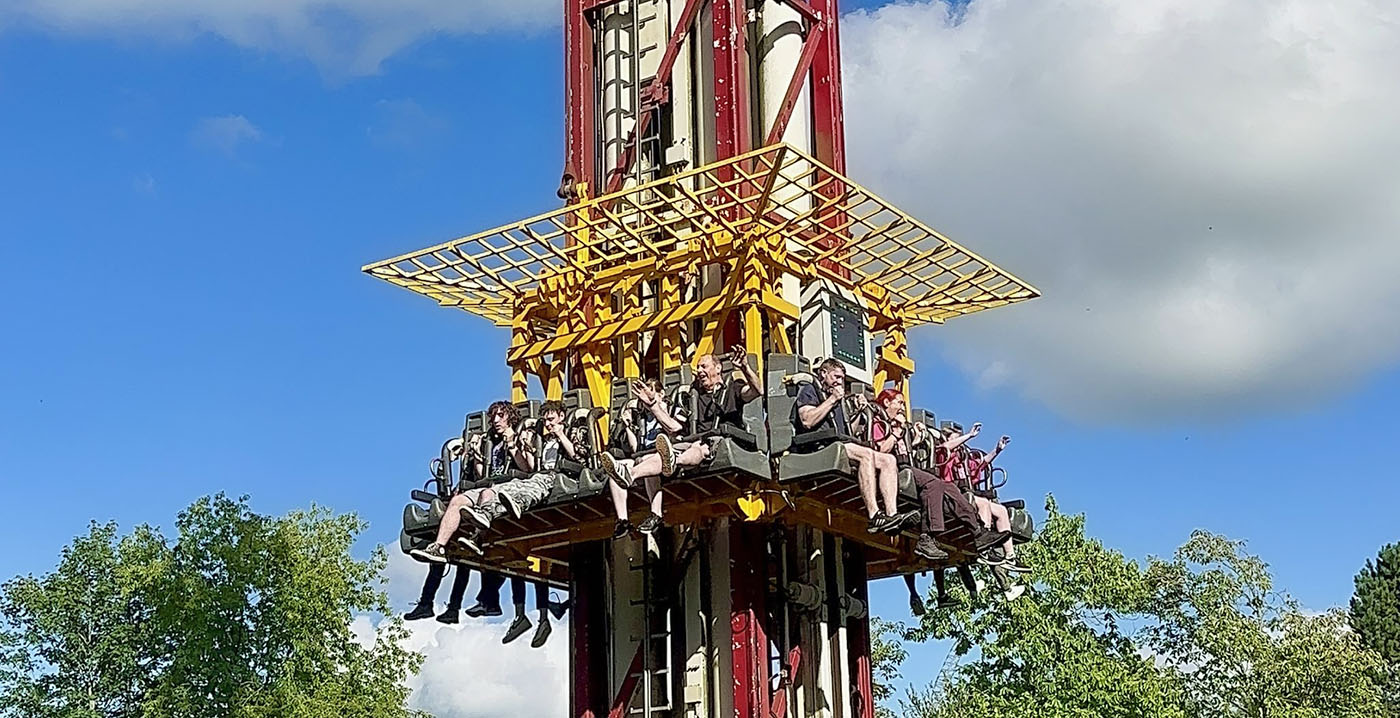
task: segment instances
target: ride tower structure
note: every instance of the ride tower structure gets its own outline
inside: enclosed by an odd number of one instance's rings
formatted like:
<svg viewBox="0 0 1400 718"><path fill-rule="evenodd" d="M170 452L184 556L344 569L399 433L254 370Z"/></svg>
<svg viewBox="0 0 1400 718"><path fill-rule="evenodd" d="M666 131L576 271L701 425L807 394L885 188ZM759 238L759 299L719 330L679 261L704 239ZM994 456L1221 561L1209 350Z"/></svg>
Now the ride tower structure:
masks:
<svg viewBox="0 0 1400 718"><path fill-rule="evenodd" d="M575 436L591 456L559 480L540 507L496 522L481 554L450 546L451 561L558 586L570 592L571 715L575 718L638 716L873 718L867 582L973 560L958 536L940 537L953 557L939 565L912 554L913 535L870 534L854 473L837 436L809 442L793 427L796 387L811 379L813 360L836 356L846 365L852 392L870 395L890 386L908 396L914 368L905 338L910 329L1034 298L1035 288L846 178L837 0L565 0L566 138L560 209L365 266L366 273L510 329L511 399L530 417L541 397L564 401ZM673 404L695 403L690 373L699 357L741 344L764 384L762 397L745 407L745 427L720 437L712 461L664 480L666 527L644 540L611 538L614 520L596 456L619 448L617 438L638 412L627 385L637 377L657 377ZM400 542L406 552L429 541L449 495L469 480L468 466L445 448L434 464L435 491L414 491ZM467 417L463 441L487 431L487 420L480 411ZM902 476L901 500L914 506L914 487ZM914 410L910 420L937 426L932 413Z"/></svg>

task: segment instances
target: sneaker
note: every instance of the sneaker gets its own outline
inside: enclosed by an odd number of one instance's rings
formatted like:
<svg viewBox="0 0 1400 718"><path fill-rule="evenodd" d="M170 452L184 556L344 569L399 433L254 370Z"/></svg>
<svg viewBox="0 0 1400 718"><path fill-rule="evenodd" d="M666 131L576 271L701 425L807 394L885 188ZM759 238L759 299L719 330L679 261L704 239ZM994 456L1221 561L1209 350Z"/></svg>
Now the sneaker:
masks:
<svg viewBox="0 0 1400 718"><path fill-rule="evenodd" d="M1005 592L1005 596L1008 601L1013 601L1022 596L1026 591L1026 587L1021 584L1015 584Z"/></svg>
<svg viewBox="0 0 1400 718"><path fill-rule="evenodd" d="M517 639L530 629L533 625L528 616L519 613L512 622L502 640L502 644L508 644Z"/></svg>
<svg viewBox="0 0 1400 718"><path fill-rule="evenodd" d="M571 604L571 599L565 599L564 601L556 602L550 602L548 605L549 612L554 616L556 620L561 619L565 616L569 609Z"/></svg>
<svg viewBox="0 0 1400 718"><path fill-rule="evenodd" d="M911 510L904 512L898 513L890 517L890 524L883 529L884 533L893 535L901 532L906 528L912 527L917 525L921 522L922 514L919 510Z"/></svg>
<svg viewBox="0 0 1400 718"><path fill-rule="evenodd" d="M497 500L507 513L517 520L522 518L523 513L509 493L497 492Z"/></svg>
<svg viewBox="0 0 1400 718"><path fill-rule="evenodd" d="M932 537L927 535L922 535L916 543L913 549L913 553L922 558L932 561L941 561L949 559L949 554L938 546Z"/></svg>
<svg viewBox="0 0 1400 718"><path fill-rule="evenodd" d="M616 459L609 453L605 451L598 455L600 467L606 476L625 489L631 488L632 484L630 474L630 472L626 472L625 466Z"/></svg>
<svg viewBox="0 0 1400 718"><path fill-rule="evenodd" d="M878 511L875 515L869 519L867 532L872 534L882 532L886 530L892 520L889 516L882 511Z"/></svg>
<svg viewBox="0 0 1400 718"><path fill-rule="evenodd" d="M637 526L638 531L644 534L650 534L661 528L663 524L662 518L655 514L651 514Z"/></svg>
<svg viewBox="0 0 1400 718"><path fill-rule="evenodd" d="M992 568L1001 567L1005 562L1002 553L999 549L992 549L978 555L977 560L978 564Z"/></svg>
<svg viewBox="0 0 1400 718"><path fill-rule="evenodd" d="M913 616L918 617L925 615L926 611L925 600L912 594L909 598L911 612Z"/></svg>
<svg viewBox="0 0 1400 718"><path fill-rule="evenodd" d="M430 601L429 603L420 603L416 605L414 609L403 616L404 620L408 621L421 620L434 616L434 610L433 605Z"/></svg>
<svg viewBox="0 0 1400 718"><path fill-rule="evenodd" d="M979 553L983 553L990 549L1003 545L1010 536L1009 532L985 530L974 538L974 549Z"/></svg>
<svg viewBox="0 0 1400 718"><path fill-rule="evenodd" d="M470 537L465 535L461 535L456 538L457 543L479 555L484 555L484 550L474 537Z"/></svg>
<svg viewBox="0 0 1400 718"><path fill-rule="evenodd" d="M483 508L477 505L469 505L461 507L461 519L485 529L489 529L491 525L491 517Z"/></svg>
<svg viewBox="0 0 1400 718"><path fill-rule="evenodd" d="M1018 557L1011 557L1005 559L1002 563L1003 568L1010 572L1015 573L1027 574L1031 572L1031 568L1021 563Z"/></svg>
<svg viewBox="0 0 1400 718"><path fill-rule="evenodd" d="M948 595L943 595L938 597L936 603L936 607L941 610L954 608L959 606L960 602Z"/></svg>
<svg viewBox="0 0 1400 718"><path fill-rule="evenodd" d="M618 520L615 524L615 528L612 537L614 540L627 537L631 532L633 527L629 520Z"/></svg>
<svg viewBox="0 0 1400 718"><path fill-rule="evenodd" d="M661 472L663 476L671 476L676 469L677 461L677 454L673 443L668 435L663 432L658 434L655 440L654 444L661 462Z"/></svg>
<svg viewBox="0 0 1400 718"><path fill-rule="evenodd" d="M463 611L468 617L475 618L501 616L503 612L500 606L487 606L478 602Z"/></svg>
<svg viewBox="0 0 1400 718"><path fill-rule="evenodd" d="M535 633L530 644L532 648L539 648L544 646L552 632L552 627L550 622L546 620L542 620Z"/></svg>
<svg viewBox="0 0 1400 718"><path fill-rule="evenodd" d="M459 609L453 608L449 608L435 618L440 623L451 625L459 623Z"/></svg>
<svg viewBox="0 0 1400 718"><path fill-rule="evenodd" d="M423 561L442 563L446 563L447 559L444 547L436 543L432 543L425 547L413 549L409 554Z"/></svg>

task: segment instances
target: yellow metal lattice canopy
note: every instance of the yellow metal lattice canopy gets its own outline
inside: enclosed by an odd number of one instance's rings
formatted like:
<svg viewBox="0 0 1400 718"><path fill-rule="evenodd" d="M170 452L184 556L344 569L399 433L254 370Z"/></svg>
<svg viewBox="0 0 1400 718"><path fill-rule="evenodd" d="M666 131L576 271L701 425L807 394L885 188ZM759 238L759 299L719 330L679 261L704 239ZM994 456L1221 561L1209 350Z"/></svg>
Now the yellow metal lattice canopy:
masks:
<svg viewBox="0 0 1400 718"><path fill-rule="evenodd" d="M1037 297L1037 289L932 229L810 157L786 145L775 145L727 160L363 267L369 274L506 327L521 313L570 292L550 291L583 288L599 293L628 277L656 277L743 255L756 258L776 273L831 281L863 296L879 316L894 317L904 326L933 322Z"/></svg>

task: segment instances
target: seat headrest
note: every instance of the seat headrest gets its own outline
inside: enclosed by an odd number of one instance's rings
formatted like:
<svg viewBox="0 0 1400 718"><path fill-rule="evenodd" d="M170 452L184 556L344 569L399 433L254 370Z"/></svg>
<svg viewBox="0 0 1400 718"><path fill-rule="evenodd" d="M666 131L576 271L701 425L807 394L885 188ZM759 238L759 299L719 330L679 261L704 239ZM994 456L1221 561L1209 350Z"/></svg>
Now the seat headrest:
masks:
<svg viewBox="0 0 1400 718"><path fill-rule="evenodd" d="M805 372L798 372L785 375L782 380L784 384L788 385L807 384L814 384L817 382L816 378L813 374Z"/></svg>

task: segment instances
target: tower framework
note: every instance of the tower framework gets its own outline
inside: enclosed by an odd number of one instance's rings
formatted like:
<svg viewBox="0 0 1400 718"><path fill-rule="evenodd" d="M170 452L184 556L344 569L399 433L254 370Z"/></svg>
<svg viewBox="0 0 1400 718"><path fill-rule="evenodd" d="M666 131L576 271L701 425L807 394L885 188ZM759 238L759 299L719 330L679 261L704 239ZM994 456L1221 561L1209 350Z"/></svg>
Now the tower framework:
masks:
<svg viewBox="0 0 1400 718"><path fill-rule="evenodd" d="M614 447L611 426L626 408L630 378L657 376L668 391L684 392L695 359L739 342L764 379L764 397L745 415L747 432L723 440L714 464L666 483L666 529L647 542L608 540L612 521L595 461L558 486L536 511L500 523L483 555L454 551L452 560L569 588L571 595L572 716L872 716L867 581L934 567L910 553L910 536L869 535L855 480L840 446L805 456L793 442L792 387L817 357L839 357L863 392L893 387L908 396L914 366L906 345L908 330L1036 297L1035 288L846 178L836 0L565 0L566 154L560 209L365 266L369 274L510 329L511 399L529 410L532 395L564 400L581 424L594 455ZM436 521L432 511L412 504L405 512L404 550L423 544ZM448 498L452 458L443 453L437 495L418 493L423 502ZM486 429L483 416L469 415L463 438Z"/></svg>

